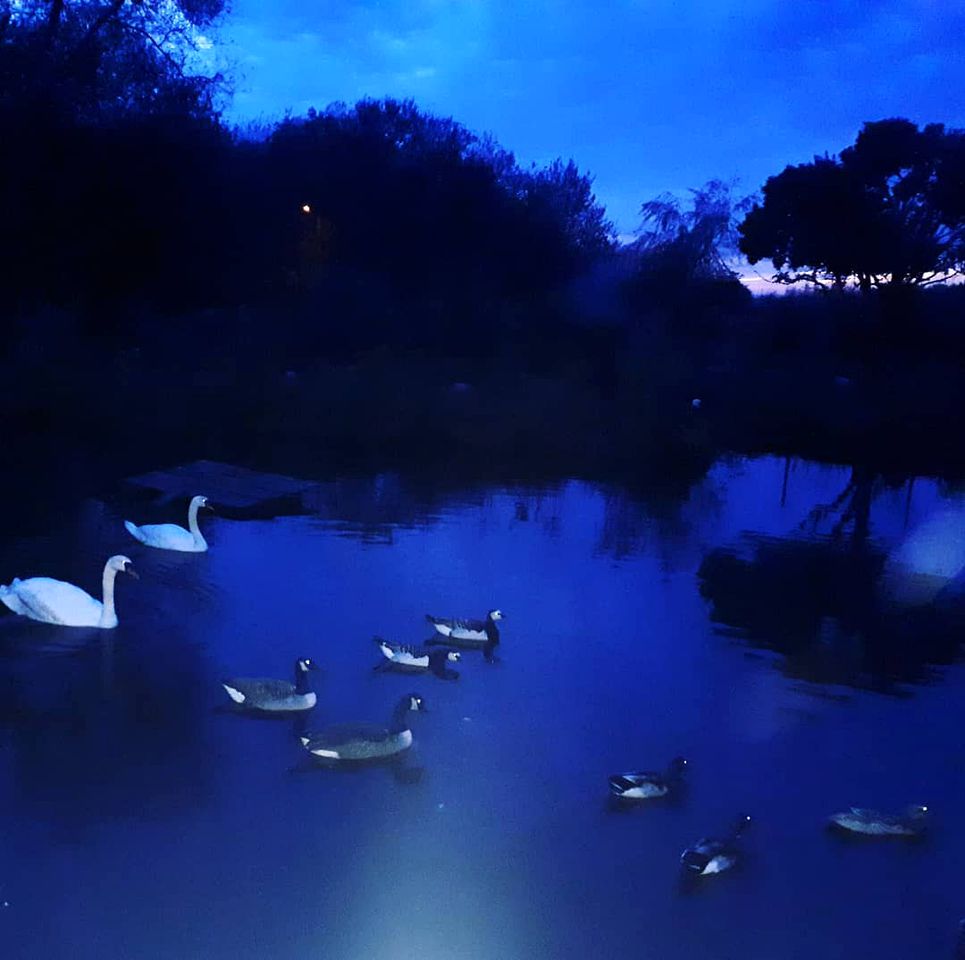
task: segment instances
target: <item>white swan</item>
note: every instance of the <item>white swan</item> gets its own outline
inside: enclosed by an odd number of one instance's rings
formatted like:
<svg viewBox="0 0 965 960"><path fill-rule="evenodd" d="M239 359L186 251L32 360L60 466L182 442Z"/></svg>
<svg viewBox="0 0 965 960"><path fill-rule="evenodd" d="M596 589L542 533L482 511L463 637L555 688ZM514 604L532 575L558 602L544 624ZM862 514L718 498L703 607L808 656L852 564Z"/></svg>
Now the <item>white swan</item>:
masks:
<svg viewBox="0 0 965 960"><path fill-rule="evenodd" d="M145 545L157 548L186 552L206 552L209 547L198 526L197 516L200 508L210 508L206 496L194 496L190 502L188 514L188 529L172 523L138 526L128 520L124 520L124 526L133 537Z"/></svg>
<svg viewBox="0 0 965 960"><path fill-rule="evenodd" d="M79 587L66 582L46 577L35 577L24 580L16 578L8 585L0 585L0 600L15 613L38 621L61 625L110 629L119 625L114 605L114 588L116 573L123 572L139 578L130 559L122 555L114 555L106 562L103 573L103 602L97 600Z"/></svg>

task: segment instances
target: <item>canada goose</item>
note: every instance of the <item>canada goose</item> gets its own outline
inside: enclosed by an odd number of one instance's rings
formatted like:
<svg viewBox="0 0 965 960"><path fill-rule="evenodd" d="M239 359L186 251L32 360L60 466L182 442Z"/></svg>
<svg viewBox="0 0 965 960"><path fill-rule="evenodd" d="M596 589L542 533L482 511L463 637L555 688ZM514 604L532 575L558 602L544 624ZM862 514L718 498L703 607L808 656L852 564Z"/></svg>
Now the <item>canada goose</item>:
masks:
<svg viewBox="0 0 965 960"><path fill-rule="evenodd" d="M63 581L46 577L35 577L22 580L16 578L8 585L0 585L0 600L15 613L42 622L67 626L107 628L115 628L118 624L114 603L115 575L120 572L139 578L130 559L121 554L108 558L103 570L102 580L103 600L99 601L77 586Z"/></svg>
<svg viewBox="0 0 965 960"><path fill-rule="evenodd" d="M232 701L248 709L269 712L289 712L309 710L315 706L317 700L316 693L309 688L309 672L319 669L309 657L296 659L294 669L295 683L269 678L234 678L223 680L222 684Z"/></svg>
<svg viewBox="0 0 965 960"><path fill-rule="evenodd" d="M497 622L505 618L504 614L498 609L488 611L485 620L442 618L427 614L426 619L438 633L447 638L452 645L482 650L487 661L493 662L495 647L500 643L500 635ZM436 644L440 641L430 640L429 644Z"/></svg>
<svg viewBox="0 0 965 960"><path fill-rule="evenodd" d="M449 668L448 664L458 662L461 657L460 652L443 647L409 646L393 643L377 636L374 640L384 657L374 670L394 669L403 672L430 672L442 679L454 680L459 678L458 672Z"/></svg>
<svg viewBox="0 0 965 960"><path fill-rule="evenodd" d="M730 833L725 838L702 838L682 853L680 861L684 868L693 873L703 876L724 872L734 866L740 857L738 842L742 833L750 823L752 818L745 814L737 819Z"/></svg>
<svg viewBox="0 0 965 960"><path fill-rule="evenodd" d="M413 737L408 718L409 711L426 711L423 698L411 692L399 700L394 710L388 728L372 724L345 724L332 726L300 737L301 743L310 754L323 759L345 761L357 761L388 757L402 752L411 746Z"/></svg>
<svg viewBox="0 0 965 960"><path fill-rule="evenodd" d="M683 774L687 766L687 759L678 756L674 758L663 773L646 771L634 772L609 776L610 791L617 797L624 799L647 799L665 796L681 782Z"/></svg>
<svg viewBox="0 0 965 960"><path fill-rule="evenodd" d="M194 496L190 502L188 513L188 529L172 523L137 526L126 519L123 524L130 534L145 545L156 548L185 552L203 552L208 550L208 545L199 528L197 518L198 511L202 508L212 509L205 496Z"/></svg>

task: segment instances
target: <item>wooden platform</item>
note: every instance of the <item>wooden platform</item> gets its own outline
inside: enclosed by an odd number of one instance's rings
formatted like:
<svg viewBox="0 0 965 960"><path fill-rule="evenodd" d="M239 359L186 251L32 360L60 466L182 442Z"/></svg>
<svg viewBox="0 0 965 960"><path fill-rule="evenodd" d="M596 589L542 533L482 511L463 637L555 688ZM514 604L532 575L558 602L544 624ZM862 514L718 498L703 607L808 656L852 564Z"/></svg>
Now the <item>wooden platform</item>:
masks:
<svg viewBox="0 0 965 960"><path fill-rule="evenodd" d="M313 512L320 497L320 485L312 481L256 471L230 464L206 460L193 462L124 479L123 485L130 490L148 494L163 502L181 499L188 500L197 493L205 495L219 514L238 519L251 519Z"/></svg>

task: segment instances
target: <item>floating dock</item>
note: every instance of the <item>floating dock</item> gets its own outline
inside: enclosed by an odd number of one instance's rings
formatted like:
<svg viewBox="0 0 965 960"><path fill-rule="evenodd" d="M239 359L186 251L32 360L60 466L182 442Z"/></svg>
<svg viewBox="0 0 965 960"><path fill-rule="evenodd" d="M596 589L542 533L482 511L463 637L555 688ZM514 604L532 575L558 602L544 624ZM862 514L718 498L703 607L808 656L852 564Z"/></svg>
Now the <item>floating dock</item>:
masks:
<svg viewBox="0 0 965 960"><path fill-rule="evenodd" d="M256 519L315 512L321 499L322 485L313 481L257 471L235 465L205 459L124 479L123 486L130 491L148 495L161 502L190 498L198 493L207 496L219 514L238 519Z"/></svg>

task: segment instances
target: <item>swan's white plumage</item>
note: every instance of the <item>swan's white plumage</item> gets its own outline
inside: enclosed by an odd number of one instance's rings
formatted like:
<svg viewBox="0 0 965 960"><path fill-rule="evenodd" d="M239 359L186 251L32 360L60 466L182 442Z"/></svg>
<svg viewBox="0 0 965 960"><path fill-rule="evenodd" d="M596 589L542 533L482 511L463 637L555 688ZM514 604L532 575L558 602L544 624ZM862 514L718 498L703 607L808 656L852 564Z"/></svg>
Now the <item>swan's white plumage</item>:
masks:
<svg viewBox="0 0 965 960"><path fill-rule="evenodd" d="M24 580L15 579L10 586L0 588L0 599L15 613L48 623L83 626L98 626L103 612L103 604L75 585L49 577L35 577Z"/></svg>
<svg viewBox="0 0 965 960"><path fill-rule="evenodd" d="M208 545L198 526L197 515L199 508L208 504L204 496L196 496L190 501L188 517L188 529L172 523L143 525L139 526L128 520L124 520L124 526L133 537L145 545L160 549L165 549L183 552L207 552Z"/></svg>
<svg viewBox="0 0 965 960"><path fill-rule="evenodd" d="M185 552L202 552L207 548L198 545L193 535L186 529L175 524L163 524L138 526L130 521L124 521L125 528L138 540L146 545L162 549L167 549Z"/></svg>
<svg viewBox="0 0 965 960"><path fill-rule="evenodd" d="M114 579L119 570L131 571L129 558L121 556L110 557L105 566L103 576L103 603L75 585L49 577L16 578L8 585L0 585L0 601L16 614L42 622L59 625L84 627L115 628L118 622L114 606Z"/></svg>

